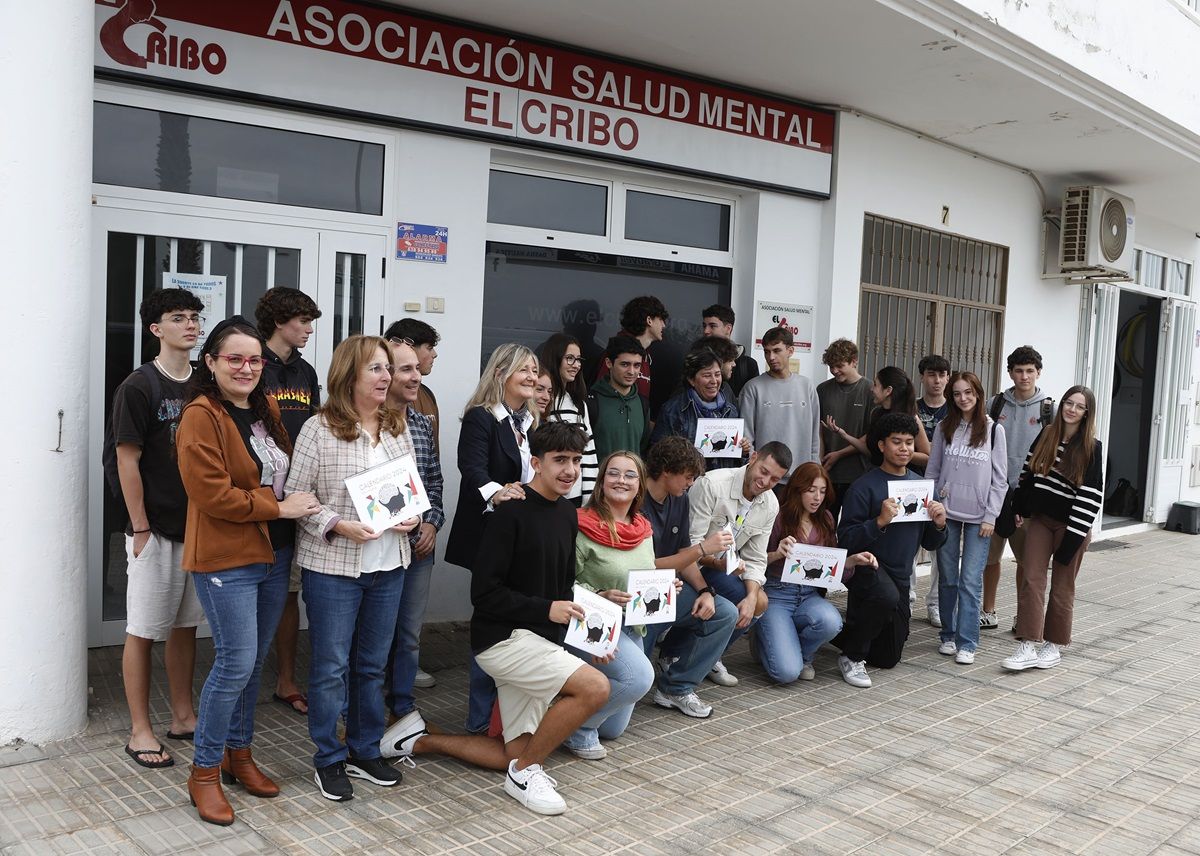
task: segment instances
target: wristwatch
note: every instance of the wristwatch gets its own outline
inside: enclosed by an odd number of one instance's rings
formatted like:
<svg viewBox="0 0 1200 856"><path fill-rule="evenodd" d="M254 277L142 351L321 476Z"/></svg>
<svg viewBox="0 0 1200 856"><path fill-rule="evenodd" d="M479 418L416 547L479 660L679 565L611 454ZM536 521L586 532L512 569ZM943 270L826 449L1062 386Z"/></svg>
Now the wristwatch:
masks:
<svg viewBox="0 0 1200 856"><path fill-rule="evenodd" d="M715 598L717 596L717 592L711 586L707 586L698 591L698 595L709 594Z"/></svg>

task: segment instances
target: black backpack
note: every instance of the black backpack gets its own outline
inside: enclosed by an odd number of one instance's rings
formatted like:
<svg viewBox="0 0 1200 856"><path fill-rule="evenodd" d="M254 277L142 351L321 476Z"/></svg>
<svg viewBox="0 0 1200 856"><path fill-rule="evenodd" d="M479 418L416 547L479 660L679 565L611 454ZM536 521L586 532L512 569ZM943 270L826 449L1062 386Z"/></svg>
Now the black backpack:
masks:
<svg viewBox="0 0 1200 856"><path fill-rule="evenodd" d="M1054 413L1054 398L1048 397L1041 400L1041 405L1039 417L1039 423L1043 428L1049 425L1053 421ZM1000 416L1003 410L1004 402L1003 394L999 393L993 397L989 411L989 415L994 422L999 422Z"/></svg>
<svg viewBox="0 0 1200 856"><path fill-rule="evenodd" d="M121 487L117 463L116 444L111 416L106 427L102 455L104 477L114 498L123 500L123 493ZM163 399L161 380L159 373L150 362L142 365L136 370L145 376L150 385L150 405L152 413L157 412Z"/></svg>

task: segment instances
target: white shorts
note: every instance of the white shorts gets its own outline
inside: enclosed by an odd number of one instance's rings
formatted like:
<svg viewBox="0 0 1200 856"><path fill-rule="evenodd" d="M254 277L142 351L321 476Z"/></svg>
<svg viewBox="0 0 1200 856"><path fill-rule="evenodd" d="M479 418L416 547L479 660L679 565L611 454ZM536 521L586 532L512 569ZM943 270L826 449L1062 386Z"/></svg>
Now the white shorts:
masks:
<svg viewBox="0 0 1200 856"><path fill-rule="evenodd" d="M507 639L476 654L476 663L495 681L505 743L509 742L524 734L532 734L538 727L551 704L573 673L584 665L582 660L556 645L528 630L518 629Z"/></svg>
<svg viewBox="0 0 1200 856"><path fill-rule="evenodd" d="M133 557L133 537L126 535L125 542L128 565L126 606L127 614L127 634L156 641L165 640L172 628L195 627L205 622L205 615L196 594L192 575L182 570L181 565L184 546L182 542L175 542L152 532L140 555Z"/></svg>

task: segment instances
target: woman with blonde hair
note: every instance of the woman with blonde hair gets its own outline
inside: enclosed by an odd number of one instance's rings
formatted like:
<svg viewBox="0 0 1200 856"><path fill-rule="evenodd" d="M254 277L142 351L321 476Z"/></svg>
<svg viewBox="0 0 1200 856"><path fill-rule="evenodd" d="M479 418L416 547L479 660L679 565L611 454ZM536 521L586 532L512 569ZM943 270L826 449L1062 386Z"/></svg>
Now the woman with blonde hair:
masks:
<svg viewBox="0 0 1200 856"><path fill-rule="evenodd" d="M1014 654L1001 663L1006 670L1018 671L1033 667L1044 669L1059 665L1062 647L1071 643L1075 581L1091 538L1091 528L1103 504L1103 444L1095 438L1095 396L1087 386L1076 385L1063 394L1056 418L1035 439L1021 475L1015 498L1016 522L1027 530L1023 556L1024 576L1019 580L1016 635L1019 641ZM1049 567L1049 603L1045 600Z"/></svg>
<svg viewBox="0 0 1200 856"><path fill-rule="evenodd" d="M578 511L579 530L576 539L576 583L623 607L632 599L628 584L629 571L655 569L655 558L652 525L640 511L646 492L647 474L642 460L632 452L622 450L610 453L600 466L600 477L594 486L586 505ZM654 680L654 672L642 644L648 630L645 625L631 626L625 625L616 651L606 658L590 658L578 652L572 652L588 660L610 680L609 701L564 742L564 748L586 760L600 760L608 753L599 738L613 739L621 735L628 725L636 702L648 692ZM677 579L676 590L682 585Z"/></svg>
<svg viewBox="0 0 1200 856"><path fill-rule="evenodd" d="M370 336L350 336L335 348L327 383L327 399L318 415L305 423L297 439L287 490L313 492L321 505L318 513L304 520L299 529L298 546L312 653L309 682L309 733L315 745L315 780L324 798L337 801L350 799L354 793L348 777L360 778L382 786L396 785L402 776L381 758L379 746L385 724L383 681L404 583L403 570L412 562L408 533L421 522L416 515L379 534L358 518L344 480L367 469L413 453L403 411L387 403L393 368L386 340ZM337 721L345 709L346 742L338 740Z"/></svg>
<svg viewBox="0 0 1200 856"><path fill-rule="evenodd" d="M538 360L531 349L515 343L500 344L493 352L463 413L457 454L461 480L458 501L445 556L448 562L471 570L481 541L488 511L507 501L525 499L524 486L533 476L528 437L540 420L534 402L539 371ZM494 682L471 659L467 729L474 734L488 731L496 696Z"/></svg>

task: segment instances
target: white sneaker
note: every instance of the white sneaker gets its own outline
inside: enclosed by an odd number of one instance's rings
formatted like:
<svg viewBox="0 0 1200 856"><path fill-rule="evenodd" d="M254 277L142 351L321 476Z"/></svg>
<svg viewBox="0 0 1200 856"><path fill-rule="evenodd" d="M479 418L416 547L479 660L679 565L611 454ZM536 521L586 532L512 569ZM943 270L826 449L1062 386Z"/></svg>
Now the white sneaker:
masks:
<svg viewBox="0 0 1200 856"><path fill-rule="evenodd" d="M871 680L866 671L865 662L861 661L853 661L841 654L838 659L838 664L846 683L858 688L871 688Z"/></svg>
<svg viewBox="0 0 1200 856"><path fill-rule="evenodd" d="M979 624L981 629L996 629L998 626L998 619L995 611L981 611ZM1014 619L1014 629L1015 627L1015 617Z"/></svg>
<svg viewBox="0 0 1200 856"><path fill-rule="evenodd" d="M910 605L915 604L917 600L917 595L914 587L910 587L909 596L909 601Z"/></svg>
<svg viewBox="0 0 1200 856"><path fill-rule="evenodd" d="M419 688L431 688L437 685L437 679L432 675L418 668L413 681L413 686Z"/></svg>
<svg viewBox="0 0 1200 856"><path fill-rule="evenodd" d="M815 679L815 669L812 663L805 663L799 675L799 680L807 681L811 681Z"/></svg>
<svg viewBox="0 0 1200 856"><path fill-rule="evenodd" d="M1037 653L1036 662L1037 668L1042 669L1052 668L1061 662L1061 653L1058 645L1051 642L1043 642Z"/></svg>
<svg viewBox="0 0 1200 856"><path fill-rule="evenodd" d="M955 661L957 664L970 665L974 663L975 659L975 652L971 650L961 649L955 653Z"/></svg>
<svg viewBox="0 0 1200 856"><path fill-rule="evenodd" d="M598 738L593 735L594 743L590 745L574 745L568 740L562 744L563 748L580 758L584 760L601 760L607 757L608 752L606 748L600 743Z"/></svg>
<svg viewBox="0 0 1200 856"><path fill-rule="evenodd" d="M707 676L710 681L721 686L729 687L736 686L739 682L738 678L732 675L726 668L720 659L714 663L710 672Z"/></svg>
<svg viewBox="0 0 1200 856"><path fill-rule="evenodd" d="M425 721L419 710L414 709L391 725L385 732L380 742L380 751L383 758L411 757L417 739L428 734Z"/></svg>
<svg viewBox="0 0 1200 856"><path fill-rule="evenodd" d="M938 653L942 655L950 656L955 654L958 649L954 640L947 640L942 642L941 642L938 648Z"/></svg>
<svg viewBox="0 0 1200 856"><path fill-rule="evenodd" d="M545 815L556 815L564 813L566 809L566 803L556 791L557 782L545 772L541 765L531 764L523 770L517 770L513 759L509 765L504 786L507 793L524 806L537 813Z"/></svg>
<svg viewBox="0 0 1200 856"><path fill-rule="evenodd" d="M712 707L701 701L694 691L679 695L669 695L656 688L653 698L654 704L660 707L669 709L674 708L688 716L701 719L708 718L712 712Z"/></svg>
<svg viewBox="0 0 1200 856"><path fill-rule="evenodd" d="M940 610L937 605L927 607L927 617L930 625L936 628L942 628L942 623L940 617Z"/></svg>
<svg viewBox="0 0 1200 856"><path fill-rule="evenodd" d="M1033 642L1026 640L1020 640L1013 654L1002 662L1002 668L1013 671L1019 671L1038 666L1039 657Z"/></svg>

